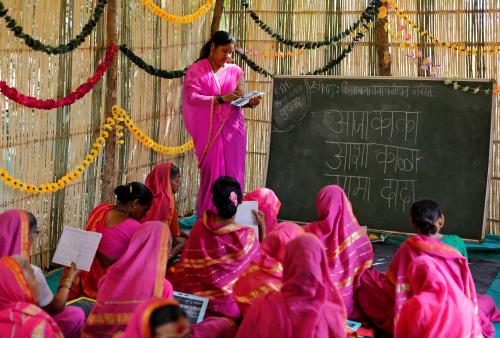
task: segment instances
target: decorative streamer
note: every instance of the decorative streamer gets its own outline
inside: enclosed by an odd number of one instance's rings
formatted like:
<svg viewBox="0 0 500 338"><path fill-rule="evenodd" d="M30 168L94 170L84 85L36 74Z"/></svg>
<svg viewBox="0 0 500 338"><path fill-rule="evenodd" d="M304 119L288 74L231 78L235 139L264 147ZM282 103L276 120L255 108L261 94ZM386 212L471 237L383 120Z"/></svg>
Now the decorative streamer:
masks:
<svg viewBox="0 0 500 338"><path fill-rule="evenodd" d="M149 148L156 152L168 155L174 155L181 154L193 149L194 145L192 139L187 142L181 146L173 147L164 146L155 142L148 136L139 128L135 124L130 118L124 110L119 107L115 105L112 109L114 117L120 121L123 121L131 133L144 145ZM121 137L124 134L120 134Z"/></svg>
<svg viewBox="0 0 500 338"><path fill-rule="evenodd" d="M181 78L186 74L187 68L180 70L175 70L171 71L159 69L152 66L148 64L142 59L138 56L124 44L119 47L121 52L133 63L137 66L151 75L167 79Z"/></svg>
<svg viewBox="0 0 500 338"><path fill-rule="evenodd" d="M196 20L199 19L208 12L215 2L215 0L208 0L194 12L191 14L183 16L177 16L167 12L158 6L151 0L141 0L144 6L148 8L152 13L171 23L176 24L184 24L191 23Z"/></svg>
<svg viewBox="0 0 500 338"><path fill-rule="evenodd" d="M474 94L483 93L486 95L490 95L491 94L496 95L500 95L500 88L497 84L492 92L490 89L484 89L480 87L482 86L478 86L474 88L469 86L464 86L458 83L458 82L451 79L447 79L444 83L447 85L453 86L454 91L455 90L460 90L464 92L469 92Z"/></svg>
<svg viewBox="0 0 500 338"><path fill-rule="evenodd" d="M26 96L19 92L15 88L9 87L5 81L0 81L0 92L10 99L22 105L27 107L48 110L70 105L83 97L92 90L95 85L99 82L107 70L112 60L118 51L118 47L112 43L107 49L104 59L102 61L99 65L95 74L82 84L75 90L64 97L56 100L51 99L43 100L33 97Z"/></svg>
<svg viewBox="0 0 500 338"><path fill-rule="evenodd" d="M64 54L72 51L82 44L85 40L92 32L103 15L107 0L98 0L98 3L91 16L88 22L83 26L82 30L75 38L71 39L68 43L59 45L54 47L43 43L37 39L24 32L23 28L17 25L16 20L7 15L8 11L4 6L3 2L0 0L0 17L3 17L7 24L7 26L14 34L17 37L24 40L25 44L34 50L44 52L48 54Z"/></svg>
<svg viewBox="0 0 500 338"><path fill-rule="evenodd" d="M338 44L341 40L350 36L353 32L357 30L362 23L372 22L376 19L378 11L382 4L380 0L372 0L362 14L359 19L348 28L334 37L326 40L321 41L299 42L286 38L274 30L263 21L259 17L253 10L248 9L248 4L247 0L242 0L242 5L249 14L254 22L263 30L278 42L279 42L297 49L315 49L324 46L329 46Z"/></svg>

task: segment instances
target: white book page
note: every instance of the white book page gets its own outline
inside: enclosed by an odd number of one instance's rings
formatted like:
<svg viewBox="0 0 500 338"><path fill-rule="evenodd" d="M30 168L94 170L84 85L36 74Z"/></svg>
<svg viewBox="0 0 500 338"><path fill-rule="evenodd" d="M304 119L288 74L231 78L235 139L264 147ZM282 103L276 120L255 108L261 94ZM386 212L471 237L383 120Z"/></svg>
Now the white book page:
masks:
<svg viewBox="0 0 500 338"><path fill-rule="evenodd" d="M262 96L265 95L265 92L262 92L252 91L237 99L231 102L233 106L241 107L245 106L249 101L251 99L254 97L258 96Z"/></svg>
<svg viewBox="0 0 500 338"><path fill-rule="evenodd" d="M205 316L205 315L209 300L208 298L198 296L174 291L173 293L174 297L179 303L180 307L185 311L191 324L194 324L202 322Z"/></svg>
<svg viewBox="0 0 500 338"><path fill-rule="evenodd" d="M71 262L74 262L79 270L89 271L96 253L100 241L102 237L102 234L96 232L92 232L70 227L64 227L60 240L53 258L53 262L65 266L71 266Z"/></svg>
<svg viewBox="0 0 500 338"><path fill-rule="evenodd" d="M253 229L255 233L258 240L259 240L259 236L258 225L255 216L252 211L253 210L258 211L258 201L243 201L238 207L237 212L235 218L235 223L240 225L249 227Z"/></svg>

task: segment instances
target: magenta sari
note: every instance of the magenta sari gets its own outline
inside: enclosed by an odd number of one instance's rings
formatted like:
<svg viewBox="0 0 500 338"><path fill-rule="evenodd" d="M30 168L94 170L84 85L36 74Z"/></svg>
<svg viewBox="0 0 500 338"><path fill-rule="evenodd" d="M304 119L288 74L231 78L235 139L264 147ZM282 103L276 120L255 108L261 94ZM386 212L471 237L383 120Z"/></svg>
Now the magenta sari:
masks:
<svg viewBox="0 0 500 338"><path fill-rule="evenodd" d="M111 337L116 333L124 330L137 306L151 297L171 298L173 291L171 285L165 278L168 255L168 247L170 232L167 226L160 222L146 222L132 237L129 247L121 258L109 268L106 274L100 279L96 302L88 318L82 337Z"/></svg>
<svg viewBox="0 0 500 338"><path fill-rule="evenodd" d="M258 203L259 211L263 211L265 215L266 227L266 234L270 233L273 229L277 226L278 222L277 218L281 207L281 203L278 198L272 190L267 188L259 188L245 195L243 199L245 201L257 201Z"/></svg>
<svg viewBox="0 0 500 338"><path fill-rule="evenodd" d="M63 338L64 336L55 321L46 313L42 309L35 305L36 301L35 297L24 275L22 268L16 260L11 257L4 257L0 259L0 332L2 337L26 337Z"/></svg>
<svg viewBox="0 0 500 338"><path fill-rule="evenodd" d="M314 222L305 226L305 231L316 235L323 243L326 249L332 279L343 298L347 311L348 318L357 319L359 316L357 307L354 301L354 293L359 284L359 278L365 270L371 267L374 255L370 241L366 233L359 225L353 213L351 204L341 187L334 185L330 185L321 189L316 200L318 214L320 221Z"/></svg>
<svg viewBox="0 0 500 338"><path fill-rule="evenodd" d="M298 237L288 244L284 261L283 286L280 291L273 291L258 299L250 308L245 316L237 334L237 338L273 338L278 337L301 338L305 337L318 338L346 338L346 330L345 326L346 316L345 309L342 298L331 280L327 259L321 242L313 235L307 234Z"/></svg>
<svg viewBox="0 0 500 338"><path fill-rule="evenodd" d="M233 287L239 277L248 267L252 259L259 255L259 244L253 229L233 224L222 226L215 223L215 215L208 210L195 224L186 243L180 260L169 272L168 277L174 286L174 290L209 298L208 311L209 315L237 318L241 315L238 307L233 298Z"/></svg>
<svg viewBox="0 0 500 338"><path fill-rule="evenodd" d="M209 59L203 59L190 66L184 79L182 96L183 100L182 105L184 116L184 125L193 139L200 172L200 186L196 208L199 216L206 210L216 211L211 200L211 188L216 179L221 176L230 176L237 180L244 190L244 181L246 146L246 137L242 109L231 105L230 103L218 104L215 101L216 96L222 96L235 91L238 83L243 76L243 70L234 64L227 64L215 74L212 70Z"/></svg>
<svg viewBox="0 0 500 338"><path fill-rule="evenodd" d="M407 278L413 295L403 303L395 329L395 338L446 338L450 337L471 338L480 337L480 330L473 302L458 288L457 284L449 282L447 277L448 269L437 260L428 256L419 256L412 262L407 271Z"/></svg>
<svg viewBox="0 0 500 338"><path fill-rule="evenodd" d="M279 291L283 284L282 280L283 270L282 264L285 257L285 250L286 246L290 241L304 233L303 229L294 223L288 222L284 222L277 225L265 238L261 245L260 256L255 258L243 274L239 278L234 287L234 298L238 305L243 316L258 297L273 291Z"/></svg>

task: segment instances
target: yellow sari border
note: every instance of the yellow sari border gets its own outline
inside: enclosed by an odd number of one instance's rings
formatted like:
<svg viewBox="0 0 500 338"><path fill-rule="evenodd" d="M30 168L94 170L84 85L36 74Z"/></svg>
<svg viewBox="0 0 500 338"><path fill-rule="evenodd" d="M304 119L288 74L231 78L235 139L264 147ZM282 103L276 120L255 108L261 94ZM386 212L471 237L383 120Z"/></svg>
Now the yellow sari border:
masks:
<svg viewBox="0 0 500 338"><path fill-rule="evenodd" d="M28 284L24 275L22 268L19 264L14 258L10 257L4 257L4 261L9 270L11 270L16 281L20 287L25 297L30 301L34 302L35 298L30 286Z"/></svg>
<svg viewBox="0 0 500 338"><path fill-rule="evenodd" d="M30 258L29 247L30 249L29 236L29 231L30 233L29 224L29 219L28 215L25 211L19 210L18 211L20 216L21 222L21 255L29 260Z"/></svg>

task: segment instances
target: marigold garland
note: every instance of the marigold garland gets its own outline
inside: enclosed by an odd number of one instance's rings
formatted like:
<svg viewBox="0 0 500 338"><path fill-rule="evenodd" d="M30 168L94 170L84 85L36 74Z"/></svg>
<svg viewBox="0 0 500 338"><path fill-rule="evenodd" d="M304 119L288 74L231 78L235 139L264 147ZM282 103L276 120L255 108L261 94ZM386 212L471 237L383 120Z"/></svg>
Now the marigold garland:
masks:
<svg viewBox="0 0 500 338"><path fill-rule="evenodd" d="M314 49L326 46L336 45L343 39L348 37L364 23L371 22L375 20L380 7L382 4L380 0L372 0L357 21L352 24L346 30L341 32L337 35L329 39L320 41L299 42L284 37L279 33L274 30L263 21L260 18L255 11L248 9L248 3L246 0L242 0L242 5L249 14L253 21L264 31L278 42L279 42L297 49Z"/></svg>
<svg viewBox="0 0 500 338"><path fill-rule="evenodd" d="M107 0L98 0L98 3L87 23L83 27L81 32L67 43L56 46L52 46L43 43L37 39L24 32L23 28L17 25L17 21L8 15L7 16L8 10L4 6L3 2L0 0L0 17L4 17L8 27L14 34L17 37L24 40L25 44L35 50L44 52L48 54L64 54L72 51L82 44L85 40L92 32L103 15Z"/></svg>
<svg viewBox="0 0 500 338"><path fill-rule="evenodd" d="M72 171L58 179L57 182L45 183L39 185L23 182L19 179L11 176L5 168L0 167L0 180L5 184L20 191L34 194L41 193L52 193L64 188L68 184L80 177L86 170L90 164L94 162L96 157L100 154L113 127L117 125L118 121L114 118L107 118L105 122L101 128L99 137L96 140L91 151L86 155L84 160ZM117 132L117 143L123 143L123 140L120 140Z"/></svg>
<svg viewBox="0 0 500 338"><path fill-rule="evenodd" d="M412 19L405 14L404 10L398 9L399 5L393 0L388 0L391 9L394 9L397 16L405 21L410 27L420 34L421 37L425 37L428 41L436 46L448 48L448 49L457 51L459 54L463 53L466 55L478 55L491 54L500 52L500 46L496 46L495 48L488 46L478 48L474 47L470 48L463 45L459 43L450 43L444 42L439 38L423 29Z"/></svg>
<svg viewBox="0 0 500 338"><path fill-rule="evenodd" d="M191 14L183 16L177 16L170 13L164 10L155 4L154 4L152 0L141 0L144 6L148 8L152 13L171 23L176 24L184 24L191 23L196 20L199 19L207 13L215 3L215 0L208 0L194 12Z"/></svg>
<svg viewBox="0 0 500 338"><path fill-rule="evenodd" d="M118 46L111 44L107 50L104 58L98 67L96 73L74 91L62 98L56 100L52 99L43 100L33 97L26 96L18 91L14 87L9 87L5 81L0 81L0 92L10 99L26 107L49 110L73 104L76 101L80 99L93 89L93 88L101 79L108 68L112 60L115 56L118 50Z"/></svg>
<svg viewBox="0 0 500 338"><path fill-rule="evenodd" d="M125 111L118 106L114 105L112 109L114 117L120 121L122 121L130 131L142 144L156 152L168 155L175 155L184 153L192 149L194 146L192 139L180 146L172 147L164 146L154 141L148 136L138 127L135 124L130 118Z"/></svg>

